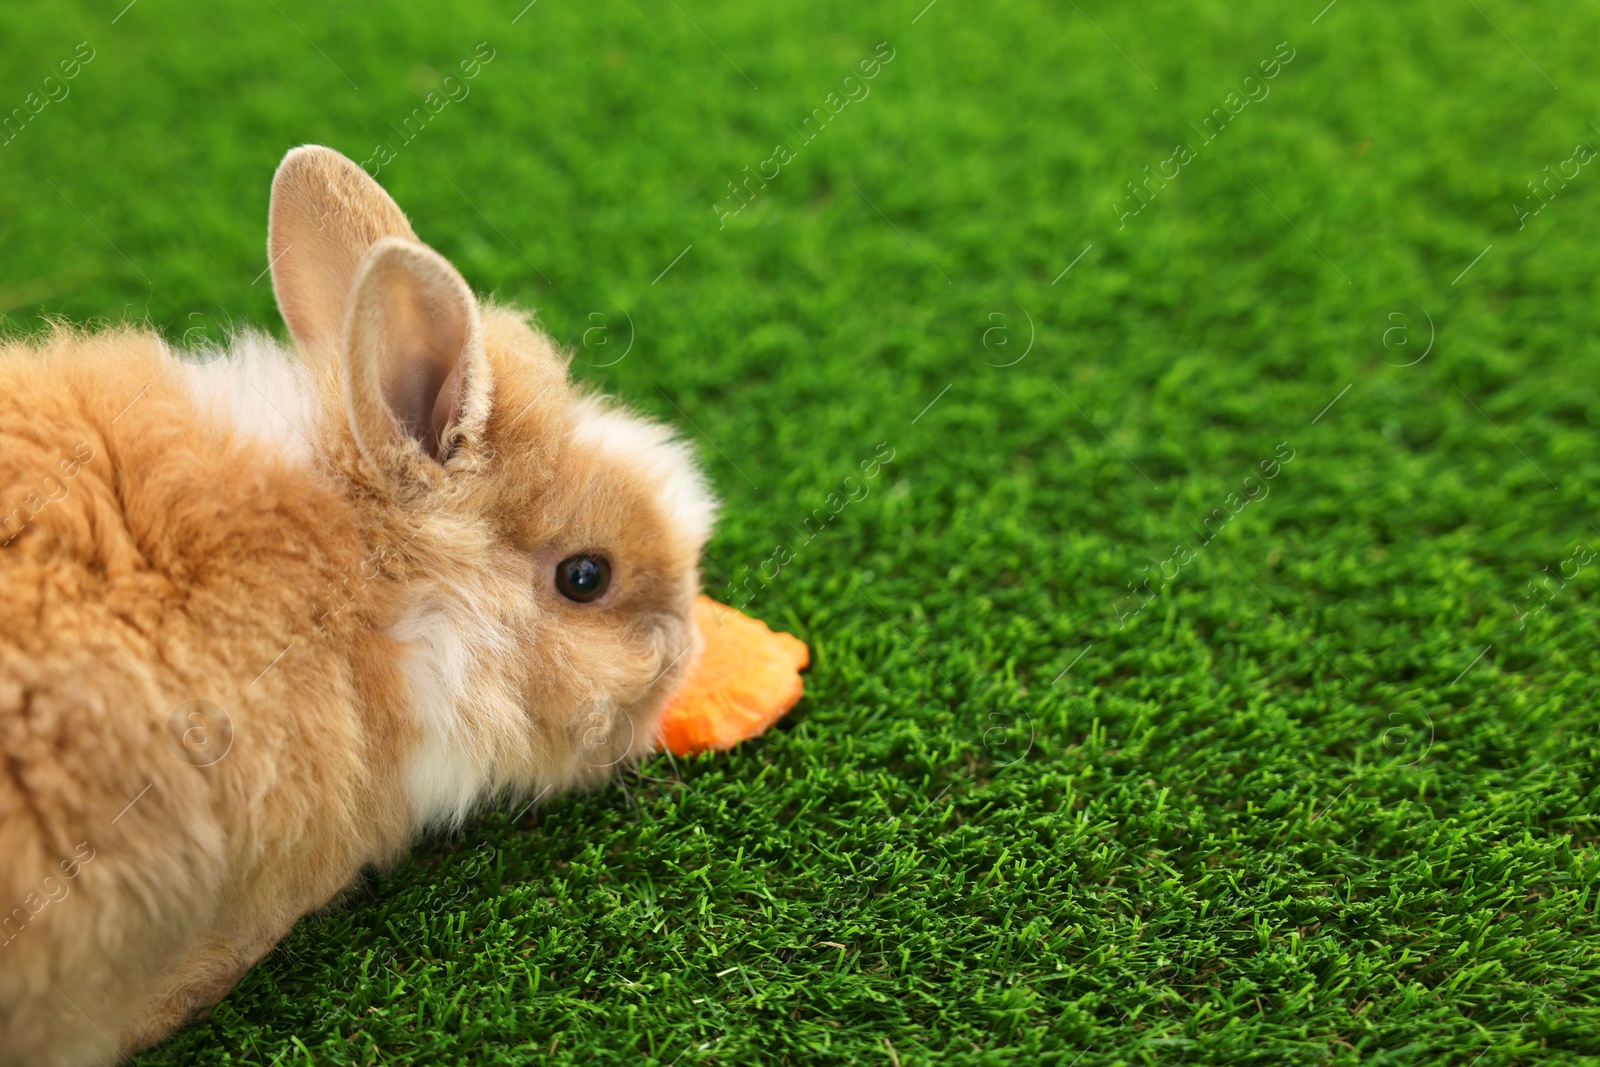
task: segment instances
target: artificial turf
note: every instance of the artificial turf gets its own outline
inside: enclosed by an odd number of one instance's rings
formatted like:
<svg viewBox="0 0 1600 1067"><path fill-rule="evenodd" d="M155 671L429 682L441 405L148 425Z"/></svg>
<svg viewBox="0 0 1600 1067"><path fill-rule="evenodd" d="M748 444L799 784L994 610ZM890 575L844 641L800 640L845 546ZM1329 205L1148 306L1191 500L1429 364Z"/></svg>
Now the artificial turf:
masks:
<svg viewBox="0 0 1600 1067"><path fill-rule="evenodd" d="M366 882L346 904L306 920L207 1018L138 1060L139 1064L1008 1063L1600 1063L1597 793L1597 297L1600 174L1577 148L1600 143L1594 6L1467 3L1005 3L461 2L334 6L294 0L228 5L98 2L0 7L0 109L9 114L84 40L94 58L0 149L0 303L9 331L38 330L41 317L148 320L175 340L218 340L231 322L278 323L262 269L267 179L286 147L319 141L374 162L418 229L480 288L529 306L575 353L576 374L679 426L696 442L726 507L706 560L707 588L812 644L806 699L777 730L726 755L650 762L610 790L491 813ZM424 124L405 122L433 91L457 94Z"/></svg>

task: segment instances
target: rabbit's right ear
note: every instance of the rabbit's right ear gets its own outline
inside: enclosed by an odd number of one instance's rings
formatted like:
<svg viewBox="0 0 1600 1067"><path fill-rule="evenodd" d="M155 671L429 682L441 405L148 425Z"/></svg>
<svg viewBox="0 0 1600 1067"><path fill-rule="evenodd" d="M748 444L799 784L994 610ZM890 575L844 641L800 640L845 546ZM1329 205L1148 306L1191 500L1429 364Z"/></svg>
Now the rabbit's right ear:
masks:
<svg viewBox="0 0 1600 1067"><path fill-rule="evenodd" d="M337 151L310 144L290 150L277 169L272 183L269 212L268 255L278 307L291 333L300 347L340 343L356 272L368 250L384 236L417 238L397 204L361 167Z"/></svg>
<svg viewBox="0 0 1600 1067"><path fill-rule="evenodd" d="M416 475L425 484L438 485L454 455L482 456L493 384L483 347L478 304L460 274L435 251L413 240L386 236L374 245L360 264L346 317L344 350L346 398L356 443L376 469L387 475Z"/></svg>

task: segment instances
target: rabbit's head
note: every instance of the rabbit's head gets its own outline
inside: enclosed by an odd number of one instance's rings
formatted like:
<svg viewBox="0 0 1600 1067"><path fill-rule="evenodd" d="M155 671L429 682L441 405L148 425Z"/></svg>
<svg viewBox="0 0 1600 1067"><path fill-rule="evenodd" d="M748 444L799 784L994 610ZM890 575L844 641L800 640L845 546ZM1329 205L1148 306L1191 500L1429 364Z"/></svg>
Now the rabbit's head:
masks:
<svg viewBox="0 0 1600 1067"><path fill-rule="evenodd" d="M692 620L699 553L710 532L714 506L689 449L664 428L573 387L564 360L522 314L478 301L449 262L419 241L395 202L358 165L331 149L309 146L290 151L273 180L268 249L279 308L319 386L322 413L319 447L347 494L381 570L397 591L386 630L397 642L424 737L405 774L423 821L456 818L487 792L556 788L602 780L619 764L653 748L660 711L695 659L697 636Z"/></svg>

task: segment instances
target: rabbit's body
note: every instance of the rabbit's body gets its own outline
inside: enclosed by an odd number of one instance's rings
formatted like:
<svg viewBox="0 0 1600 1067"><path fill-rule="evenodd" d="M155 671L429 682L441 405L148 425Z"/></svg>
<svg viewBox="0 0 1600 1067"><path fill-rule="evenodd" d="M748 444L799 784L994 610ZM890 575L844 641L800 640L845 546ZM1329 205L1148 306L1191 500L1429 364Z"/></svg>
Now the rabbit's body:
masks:
<svg viewBox="0 0 1600 1067"><path fill-rule="evenodd" d="M109 1064L165 1035L218 998L307 911L326 905L367 865L392 863L420 828L457 821L492 794L547 792L603 780L613 765L649 749L663 700L693 659L689 608L711 507L685 451L658 428L576 394L550 344L513 312L479 306L363 173L325 149L292 152L274 185L274 241L286 227L302 250L299 265L275 262L274 279L299 355L250 334L224 359L198 366L171 353L155 334L129 329L91 336L58 329L43 344L0 347L0 762L0 1064ZM559 592L551 571L582 552L606 558L613 586L587 604Z"/></svg>

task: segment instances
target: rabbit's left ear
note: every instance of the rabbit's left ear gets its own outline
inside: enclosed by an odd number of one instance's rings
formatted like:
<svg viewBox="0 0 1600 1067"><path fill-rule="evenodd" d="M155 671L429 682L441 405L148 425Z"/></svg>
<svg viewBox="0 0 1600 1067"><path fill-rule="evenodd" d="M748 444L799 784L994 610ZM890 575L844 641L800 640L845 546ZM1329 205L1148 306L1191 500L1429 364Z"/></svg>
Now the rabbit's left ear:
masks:
<svg viewBox="0 0 1600 1067"><path fill-rule="evenodd" d="M417 237L394 200L360 166L331 148L307 144L289 151L273 177L269 209L268 254L273 284L281 315L302 349L321 344L336 345L342 338L345 315L358 267L371 246L385 236Z"/></svg>
<svg viewBox="0 0 1600 1067"><path fill-rule="evenodd" d="M416 472L433 481L454 452L480 445L488 419L492 385L488 362L483 350L478 304L460 274L438 253L414 240L385 236L371 247L356 271L345 322L345 386L352 427L364 455L386 473Z"/></svg>

